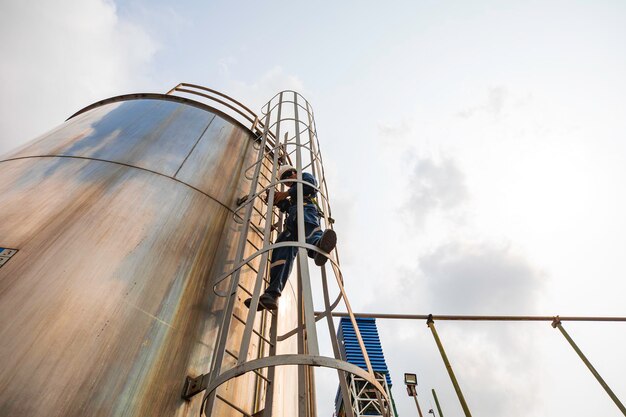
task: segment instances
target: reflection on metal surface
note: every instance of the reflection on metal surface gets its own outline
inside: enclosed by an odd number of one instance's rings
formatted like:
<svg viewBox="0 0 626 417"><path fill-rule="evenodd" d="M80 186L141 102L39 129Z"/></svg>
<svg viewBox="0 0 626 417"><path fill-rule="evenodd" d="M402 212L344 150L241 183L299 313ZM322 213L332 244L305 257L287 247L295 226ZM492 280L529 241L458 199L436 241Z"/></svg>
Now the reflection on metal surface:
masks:
<svg viewBox="0 0 626 417"><path fill-rule="evenodd" d="M228 269L232 259L232 247L240 232L238 224L231 219L235 200L250 186L243 172L255 151L255 136L232 119L204 105L152 94L142 98L110 100L83 112L7 156L0 163L0 209L3 214L0 230L3 245L21 250L0 269L0 407L0 414L10 416L198 416L202 398L184 401L179 397L185 375L199 374L210 365L224 302L212 293L210 281ZM230 396L253 397L255 377L244 377L227 387ZM219 415L240 416L226 406Z"/></svg>
<svg viewBox="0 0 626 417"><path fill-rule="evenodd" d="M346 375L357 375L372 386L378 409L387 416L390 400L374 374L358 330L356 335L368 369L360 369L341 359L331 313L341 303L355 321L345 291L337 253L329 254L330 262L320 270L325 310L319 317L314 316L312 283L306 250L320 251L301 240L293 243L298 249L298 273L284 289L278 313L256 312L254 308L266 283L267 260L281 215L272 209L278 165L292 162L298 169L298 229L302 238L303 171L310 171L318 180L324 227L332 227L326 182L310 103L294 92L280 92L267 105L261 118L228 96L200 86L181 84L170 92L193 94L211 101L211 106L173 95L133 94L106 99L77 112L67 122L0 159L1 244L20 249L0 270L0 410L2 416L196 416L202 413L222 417L246 415L315 417L314 366L336 368L344 397L349 398ZM325 316L334 357L319 355L316 322ZM187 377L197 385L180 396ZM249 311L242 302L252 296L252 307ZM331 295L328 283L332 281L337 291ZM191 395L206 386L205 395ZM220 110L211 107L215 102L225 107Z"/></svg>

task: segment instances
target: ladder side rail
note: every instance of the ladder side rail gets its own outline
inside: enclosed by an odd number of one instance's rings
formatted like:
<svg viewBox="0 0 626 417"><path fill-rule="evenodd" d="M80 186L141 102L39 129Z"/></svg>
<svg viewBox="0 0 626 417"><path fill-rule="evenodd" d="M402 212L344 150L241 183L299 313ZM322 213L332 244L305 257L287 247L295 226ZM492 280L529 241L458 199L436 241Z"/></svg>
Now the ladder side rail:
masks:
<svg viewBox="0 0 626 417"><path fill-rule="evenodd" d="M297 294L297 321L298 325L297 340L297 352L300 356L305 354L305 339L303 303L302 286L302 277L299 262L296 266L297 272L297 285L298 289ZM298 365L298 417L308 417L306 411L306 396L305 377L304 366Z"/></svg>
<svg viewBox="0 0 626 417"><path fill-rule="evenodd" d="M330 315L325 312L319 312L315 317L316 322L321 320L329 315L334 316L333 310L339 305L343 298L340 292L338 296L330 306ZM284 341L298 333L299 327L296 327L292 329L279 336L278 337L278 341ZM341 271L338 264L332 258L328 260L332 264L332 268L336 270L338 275L338 279L343 283L343 279ZM311 250L317 251L323 253L316 247L311 245L305 244L304 247Z"/></svg>
<svg viewBox="0 0 626 417"><path fill-rule="evenodd" d="M319 178L315 163L315 158L313 144L311 141L310 118L310 114L308 111L308 102L307 105L307 109L299 105L306 112L309 124L303 123L306 127L305 131L309 132L308 139L308 146L304 145L300 146L300 150L308 150L309 154L309 164L302 168L302 172L309 167L311 167L311 172L314 178L316 178L319 185ZM317 416L316 409L315 382L315 375L314 368L310 367L305 367L306 375L306 381L308 385L307 389L310 394L308 397L308 414L312 416ZM338 370L338 375L341 382L342 372ZM315 319L313 311L313 322L315 327ZM334 334L330 333L331 340ZM325 266L322 266L322 270L324 270ZM311 315L311 312L307 313Z"/></svg>
<svg viewBox="0 0 626 417"><path fill-rule="evenodd" d="M277 317L277 314L272 315L267 311L261 311L261 321L259 331L259 337L263 339L266 343L259 343L257 347L256 359L267 356L267 351L271 350L272 346L271 335L271 328L267 325L271 325L271 320L267 319ZM255 379L255 396L253 406L258 417L259 411L262 411L267 397L267 391L271 383L269 372L269 368L265 370L265 377L259 377L259 374ZM269 265L266 265L266 272L269 273ZM264 281L268 283L270 281L266 280Z"/></svg>
<svg viewBox="0 0 626 417"><path fill-rule="evenodd" d="M219 333L219 341L213 359L213 364L209 381L216 379L220 375L231 322L240 275L240 269L236 269L231 278L231 288L226 308L223 313L222 323ZM243 259L247 238L247 232L252 211L252 204L249 204L246 210L245 218L246 220L242 226L242 232L239 240L235 260ZM212 411L214 403L216 391L209 393L205 393L201 408L206 412L207 408ZM255 173L255 178L251 183L248 198L250 201L256 190L261 165L257 165ZM268 135L265 129L262 139L262 145L259 149L259 158L263 157L263 152Z"/></svg>
<svg viewBox="0 0 626 417"><path fill-rule="evenodd" d="M248 311L244 333L240 345L240 353L237 365L241 365L246 360L253 329L261 291L263 287L265 271L269 255L269 251L265 251L261 256L260 264L259 271L257 276L252 298ZM270 220L265 222L262 247L266 247L270 244L270 240L272 232L272 225L274 212L273 209L276 189L273 185L269 190L266 212L266 218ZM278 152L274 152L273 157L270 183L275 183L278 169L279 157ZM277 118L280 118L282 109L279 106ZM277 136L281 132L277 129Z"/></svg>
<svg viewBox="0 0 626 417"><path fill-rule="evenodd" d="M305 355L305 341L303 299L302 263L300 257L300 248L298 248L296 267L297 284L296 299L297 321L298 329L296 342L297 344L297 354L301 356ZM296 208L297 222L296 226L297 230L298 243L302 245L302 237L304 236L303 209L302 205L303 201L303 191L300 153L296 151L296 166L297 174L296 191ZM308 417L306 407L306 398L305 373L303 365L298 365L297 369L298 379L298 392L297 409L298 417ZM293 118L284 118L279 120L280 124L289 122ZM286 144L290 141L286 132L285 137ZM287 104L281 101L281 107ZM297 132L297 125L295 129Z"/></svg>
<svg viewBox="0 0 626 417"><path fill-rule="evenodd" d="M268 386L266 392L264 414L263 412L263 417L272 417L273 403L274 396L275 390L275 367L268 367ZM272 315L270 329L270 341L272 341L270 347L268 356L275 356L277 348L277 338L278 316L277 314Z"/></svg>
<svg viewBox="0 0 626 417"><path fill-rule="evenodd" d="M311 116L312 135L314 136L314 140L311 141L315 143L316 150L317 148L321 175L323 179L320 183L320 188L323 189L325 194L328 195L327 181L326 181L323 162L323 157L321 152L321 148L319 143L319 139L317 135L317 129L315 119L313 115L313 111L312 108L310 112ZM328 202L328 206L324 207L326 214L327 213L330 218L332 213L330 205Z"/></svg>
<svg viewBox="0 0 626 417"><path fill-rule="evenodd" d="M323 167L321 153L319 149L319 143L317 140L316 132L312 128L316 124L312 115L312 110L308 111L307 112L309 119L309 139L311 146L311 151L315 156L314 161L320 178L318 184L320 191L320 195L324 196L321 200L322 210L325 226L327 228L333 229L333 225L330 220L331 216L330 204L326 179ZM337 261L339 261L338 252L338 248L335 248L333 255ZM309 107L307 102L307 104L307 110Z"/></svg>
<svg viewBox="0 0 626 417"><path fill-rule="evenodd" d="M274 396L275 392L275 375L276 371L275 367L269 367L267 375L270 382L267 385L263 417L272 417ZM278 341L278 314L274 314L271 319L270 332L269 338L271 343L269 349L268 356L275 356L277 351ZM278 222L277 233L281 233L283 230L284 213L279 211L278 216ZM279 95L279 100L282 100L283 94L282 91ZM278 130L276 137L280 139L280 130ZM280 184L281 191L284 191L284 184ZM282 146L285 146L286 140L286 135L284 141Z"/></svg>
<svg viewBox="0 0 626 417"><path fill-rule="evenodd" d="M305 369L306 380L305 381L307 384L308 399L307 404L308 408L307 409L308 415L315 417L317 416L316 397L315 382L315 368L308 365Z"/></svg>
<svg viewBox="0 0 626 417"><path fill-rule="evenodd" d="M314 317L314 310L307 252L303 247L298 248L298 263L300 267L299 271L302 281L302 286L300 289L303 299L304 314L307 342L309 354L319 356L319 349L315 322ZM305 243L304 211L303 204L304 200L302 178L302 154L299 148L296 154L296 161L297 177L299 181L296 186L297 188L297 222L298 242ZM301 138L299 130L296 127L296 144L301 146ZM294 118L298 120L298 106L294 104ZM297 96L295 96L293 101L297 101Z"/></svg>

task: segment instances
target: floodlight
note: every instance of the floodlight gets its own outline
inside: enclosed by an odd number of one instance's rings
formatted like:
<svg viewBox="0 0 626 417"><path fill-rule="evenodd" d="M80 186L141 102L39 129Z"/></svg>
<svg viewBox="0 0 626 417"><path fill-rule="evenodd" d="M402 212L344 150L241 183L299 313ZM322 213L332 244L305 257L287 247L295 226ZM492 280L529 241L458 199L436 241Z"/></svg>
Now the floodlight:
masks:
<svg viewBox="0 0 626 417"><path fill-rule="evenodd" d="M404 381L406 385L413 385L413 386L417 385L417 378L416 374L405 373L404 376Z"/></svg>

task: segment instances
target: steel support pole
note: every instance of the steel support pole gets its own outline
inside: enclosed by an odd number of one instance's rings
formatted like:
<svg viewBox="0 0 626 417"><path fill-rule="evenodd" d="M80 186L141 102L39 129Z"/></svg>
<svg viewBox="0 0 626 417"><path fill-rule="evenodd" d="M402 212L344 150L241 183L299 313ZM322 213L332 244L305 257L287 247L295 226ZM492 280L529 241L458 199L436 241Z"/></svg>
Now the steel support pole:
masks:
<svg viewBox="0 0 626 417"><path fill-rule="evenodd" d="M340 386L340 390L343 400L345 413L346 417L355 417L349 392L346 379L347 377L346 373L339 370L337 370ZM329 313L327 316L327 323L334 355L336 359L340 360L342 359L333 319ZM322 282L322 286L324 298L324 303L326 312L330 312L331 310L327 276L326 275L326 269L323 265L321 270Z"/></svg>
<svg viewBox="0 0 626 417"><path fill-rule="evenodd" d="M414 395L413 396L414 400L418 411L419 417L423 417L423 415L417 398L417 394L416 394Z"/></svg>
<svg viewBox="0 0 626 417"><path fill-rule="evenodd" d="M448 359L442 344L439 338L434 325L434 321L432 320L432 316L429 316L427 320L427 324L430 329L432 333L436 343L453 385L462 407L466 417L471 417L471 413L465 400L461 390L450 363Z"/></svg>
<svg viewBox="0 0 626 417"><path fill-rule="evenodd" d="M626 409L614 393L589 361L562 326L558 316L554 318L552 325L553 328L558 328L561 333L569 343L570 345L578 355L583 362L594 376L620 410L622 414L626 416Z"/></svg>
<svg viewBox="0 0 626 417"><path fill-rule="evenodd" d="M434 389L434 388L430 391L432 391L433 398L434 398L437 409L439 413L439 417L444 417L442 412L441 407L439 403L438 398Z"/></svg>

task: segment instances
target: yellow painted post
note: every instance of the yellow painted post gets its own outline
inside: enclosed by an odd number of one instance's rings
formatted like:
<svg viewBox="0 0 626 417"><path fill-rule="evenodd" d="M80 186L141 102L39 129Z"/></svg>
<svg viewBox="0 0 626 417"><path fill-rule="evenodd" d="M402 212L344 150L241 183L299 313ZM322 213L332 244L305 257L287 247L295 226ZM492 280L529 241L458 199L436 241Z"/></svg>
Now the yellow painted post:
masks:
<svg viewBox="0 0 626 417"><path fill-rule="evenodd" d="M444 417L442 411L441 407L439 403L438 398L434 389L434 388L431 390L437 407L439 413L439 417Z"/></svg>
<svg viewBox="0 0 626 417"><path fill-rule="evenodd" d="M449 375L466 417L471 417L471 413L465 400L461 390L450 363L448 359L442 344L439 338L435 328L431 313L427 320L427 324L430 329L432 333Z"/></svg>
<svg viewBox="0 0 626 417"><path fill-rule="evenodd" d="M581 359L610 397L623 414L626 416L626 409L614 393L593 366L588 360L569 335L562 326L559 316L556 316L552 323L552 328L558 328L561 333L569 343Z"/></svg>

